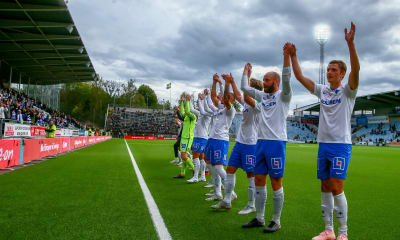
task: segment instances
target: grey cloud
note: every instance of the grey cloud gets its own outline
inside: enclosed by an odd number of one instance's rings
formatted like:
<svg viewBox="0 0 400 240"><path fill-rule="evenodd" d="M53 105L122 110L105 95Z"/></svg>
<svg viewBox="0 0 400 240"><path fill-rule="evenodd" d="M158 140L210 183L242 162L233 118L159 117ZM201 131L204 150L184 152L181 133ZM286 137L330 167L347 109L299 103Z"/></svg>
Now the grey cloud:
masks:
<svg viewBox="0 0 400 240"><path fill-rule="evenodd" d="M171 9L167 2L155 1L148 5L135 1L114 1L120 10L125 7L136 14L130 22L120 18L120 12L107 0L95 1L94 11L88 11L93 5L80 0L71 10L91 56L109 64L121 59L127 63L127 68L137 70L137 76L129 76L131 71L119 71L118 75L125 78L139 78L143 81L149 80L149 84L158 84L166 80L191 83L196 82L196 86L208 87L213 73L221 73L235 71L242 68L244 63L248 61L258 65L282 67L282 46L287 41L294 42L298 48L299 61L319 61L319 48L313 37L313 27L318 23L322 22L330 25L332 34L326 46L326 62L335 57L349 62L348 50L344 37L343 29L350 26L350 20L357 24L356 46L360 59L368 58L368 62L382 63L400 59L400 53L391 51L386 33L390 28L399 23L398 9L394 8L378 9L380 3L372 0L362 1L291 1L287 0L275 1L252 1L246 6L240 1L205 1L195 2L187 1L173 2L174 19L170 19L161 13ZM397 85L398 79L382 76L363 76L361 84L383 83ZM295 95L308 92L293 78L293 91ZM314 72L305 71L312 79L317 80L318 70ZM109 12L101 14L102 2ZM369 66L361 66L361 70ZM169 30L171 34L164 34ZM169 29L169 20L172 24ZM117 25L130 23L123 26Z"/></svg>

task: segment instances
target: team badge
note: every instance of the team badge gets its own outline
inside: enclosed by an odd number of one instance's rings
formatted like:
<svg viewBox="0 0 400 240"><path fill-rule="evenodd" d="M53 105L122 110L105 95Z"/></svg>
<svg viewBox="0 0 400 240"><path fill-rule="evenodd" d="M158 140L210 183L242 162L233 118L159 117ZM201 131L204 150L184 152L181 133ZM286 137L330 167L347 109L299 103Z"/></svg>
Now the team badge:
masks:
<svg viewBox="0 0 400 240"><path fill-rule="evenodd" d="M215 151L214 152L214 158L216 159L220 159L221 157L221 150L217 150Z"/></svg>
<svg viewBox="0 0 400 240"><path fill-rule="evenodd" d="M333 162L333 169L340 170L344 170L345 168L345 158L341 157L334 157Z"/></svg>
<svg viewBox="0 0 400 240"><path fill-rule="evenodd" d="M246 164L249 165L253 166L254 167L256 163L256 157L253 155L246 155Z"/></svg>
<svg viewBox="0 0 400 240"><path fill-rule="evenodd" d="M282 169L282 158L271 158L271 163L272 169Z"/></svg>

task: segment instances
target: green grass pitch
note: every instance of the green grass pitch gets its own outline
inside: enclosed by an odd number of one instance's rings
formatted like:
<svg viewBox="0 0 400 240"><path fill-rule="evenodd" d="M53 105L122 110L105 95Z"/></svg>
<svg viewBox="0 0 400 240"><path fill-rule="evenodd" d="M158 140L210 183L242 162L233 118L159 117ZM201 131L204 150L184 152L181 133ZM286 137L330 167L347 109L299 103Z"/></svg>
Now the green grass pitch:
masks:
<svg viewBox="0 0 400 240"><path fill-rule="evenodd" d="M123 140L113 139L38 164L0 175L0 239L158 239ZM245 216L236 213L247 204L247 180L243 171L239 170L237 176L236 191L239 197L230 211L215 211L210 208L211 203L204 201L204 195L209 189L203 188L204 183L194 184L187 184L185 180L171 178L179 173L179 168L169 163L173 156L172 141L160 141L128 140L128 143L173 239L274 239L278 240L309 239L324 229L320 211L320 184L316 177L316 167L317 145L288 144L284 182L285 202L281 220L282 230L270 235L262 233L262 228L254 229L242 229L241 225L255 217L255 213ZM399 172L400 168L400 148L354 146L345 187L345 191L349 205L349 239L400 239L400 233L398 229L400 212ZM268 197L265 216L267 223L272 216L272 191L268 182Z"/></svg>

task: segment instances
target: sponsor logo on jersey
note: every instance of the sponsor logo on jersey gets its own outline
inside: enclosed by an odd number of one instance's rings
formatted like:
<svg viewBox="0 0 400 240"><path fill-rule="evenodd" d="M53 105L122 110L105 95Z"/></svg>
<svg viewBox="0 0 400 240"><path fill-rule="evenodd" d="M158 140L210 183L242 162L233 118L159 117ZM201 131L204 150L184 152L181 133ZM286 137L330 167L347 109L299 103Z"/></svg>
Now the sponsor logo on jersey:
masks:
<svg viewBox="0 0 400 240"><path fill-rule="evenodd" d="M271 163L272 169L282 169L282 158L271 158Z"/></svg>
<svg viewBox="0 0 400 240"><path fill-rule="evenodd" d="M271 107L276 105L276 104L275 100L274 102L271 102L267 103L263 102L262 105L265 107Z"/></svg>
<svg viewBox="0 0 400 240"><path fill-rule="evenodd" d="M338 170L344 170L345 168L345 158L341 157L334 157L333 162L333 169Z"/></svg>
<svg viewBox="0 0 400 240"><path fill-rule="evenodd" d="M340 98L338 99L333 99L329 100L321 99L321 103L325 105L335 105L341 103L341 99Z"/></svg>

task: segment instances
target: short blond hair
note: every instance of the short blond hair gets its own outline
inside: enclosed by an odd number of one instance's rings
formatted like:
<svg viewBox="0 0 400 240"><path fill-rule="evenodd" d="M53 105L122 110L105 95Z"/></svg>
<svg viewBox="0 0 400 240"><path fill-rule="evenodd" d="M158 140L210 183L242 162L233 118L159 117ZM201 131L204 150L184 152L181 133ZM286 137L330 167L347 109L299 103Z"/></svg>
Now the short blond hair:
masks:
<svg viewBox="0 0 400 240"><path fill-rule="evenodd" d="M262 81L255 78L250 78L250 87L252 87L258 90L262 91L263 89L263 85Z"/></svg>
<svg viewBox="0 0 400 240"><path fill-rule="evenodd" d="M339 68L340 68L341 72L345 72L347 71L347 67L345 63L343 61L339 60L333 60L328 63L330 64L338 64Z"/></svg>

